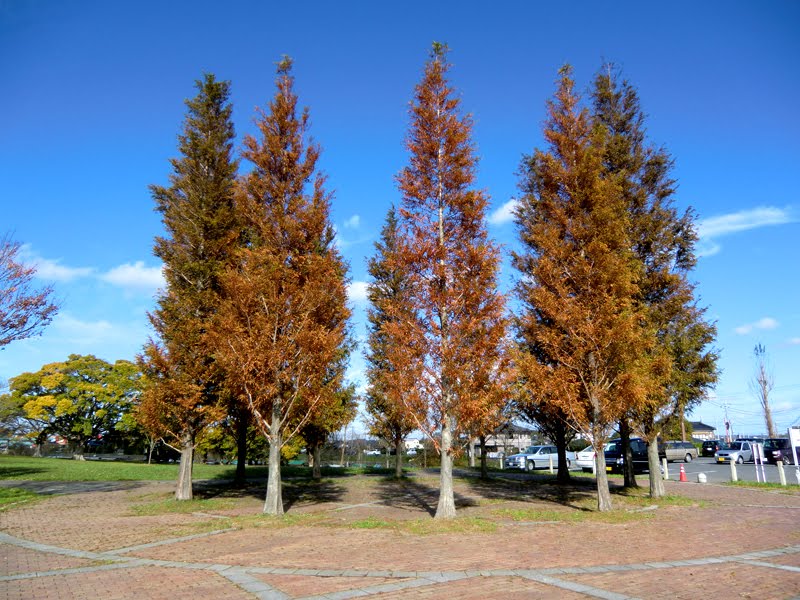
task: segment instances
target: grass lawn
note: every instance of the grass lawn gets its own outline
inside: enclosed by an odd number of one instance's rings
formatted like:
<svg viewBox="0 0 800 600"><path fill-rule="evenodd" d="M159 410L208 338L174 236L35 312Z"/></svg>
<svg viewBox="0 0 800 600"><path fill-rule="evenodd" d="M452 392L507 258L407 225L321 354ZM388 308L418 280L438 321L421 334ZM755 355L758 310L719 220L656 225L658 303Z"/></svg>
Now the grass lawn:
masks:
<svg viewBox="0 0 800 600"><path fill-rule="evenodd" d="M67 481L164 481L177 480L178 464L150 464L135 462L109 461L77 461L68 459L24 457L0 455L0 480ZM235 465L211 465L196 463L193 468L193 478L197 480L210 479L232 480L235 473ZM382 475L393 473L393 469L375 468L341 468L327 467L322 469L323 476L346 476L366 473ZM303 466L284 465L281 470L282 478L303 477L310 477L310 468ZM247 466L246 475L248 479L266 479L269 470L264 466Z"/></svg>
<svg viewBox="0 0 800 600"><path fill-rule="evenodd" d="M78 461L67 459L24 457L20 456L0 456L0 479L12 480L59 481L135 481L142 480L159 481L177 480L178 464L153 464L110 461ZM195 464L194 469L194 477L200 479L233 478L235 467L222 465L213 465Z"/></svg>

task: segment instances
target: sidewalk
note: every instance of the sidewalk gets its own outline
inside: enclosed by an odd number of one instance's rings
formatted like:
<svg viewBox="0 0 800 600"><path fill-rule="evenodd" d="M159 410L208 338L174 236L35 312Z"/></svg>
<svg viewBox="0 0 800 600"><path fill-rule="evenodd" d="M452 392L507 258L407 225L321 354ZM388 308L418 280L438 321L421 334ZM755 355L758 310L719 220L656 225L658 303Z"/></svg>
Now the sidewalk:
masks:
<svg viewBox="0 0 800 600"><path fill-rule="evenodd" d="M392 523L429 523L431 506L435 506L435 477L424 475L402 485L376 478L356 477L329 480L314 487L297 485L288 496L287 520L257 519L263 500L263 485L189 513L141 510L151 504L160 505L173 489L169 483L142 483L97 491L88 487L0 513L0 598L165 598L370 598L568 598L696 598L702 596L732 598L785 599L800 596L800 494L706 485L667 482L668 493L685 496L697 504L660 506L633 520L622 518L619 522L552 520L553 511L578 511L591 490L577 487L564 502L553 502L548 495L556 486L513 487L481 486L461 480L457 485L460 530L418 534L411 528L386 526ZM494 528L483 529L474 524L489 522ZM531 520L514 520L519 511ZM548 493L531 495L531 489Z"/></svg>

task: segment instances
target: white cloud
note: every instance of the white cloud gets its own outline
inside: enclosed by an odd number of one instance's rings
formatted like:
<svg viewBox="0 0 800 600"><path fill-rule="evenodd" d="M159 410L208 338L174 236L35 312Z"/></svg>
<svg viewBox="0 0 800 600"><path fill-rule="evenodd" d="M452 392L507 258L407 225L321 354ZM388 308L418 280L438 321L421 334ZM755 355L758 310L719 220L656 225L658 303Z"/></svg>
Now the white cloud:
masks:
<svg viewBox="0 0 800 600"><path fill-rule="evenodd" d="M40 279L63 282L69 282L79 278L90 276L94 273L94 269L89 267L70 267L60 264L60 259L55 260L42 258L32 251L30 245L26 244L20 247L20 257L25 264L35 268L36 272L35 276Z"/></svg>
<svg viewBox="0 0 800 600"><path fill-rule="evenodd" d="M790 338L787 343L790 345L800 345L800 337L793 337L795 338Z"/></svg>
<svg viewBox="0 0 800 600"><path fill-rule="evenodd" d="M735 333L742 335L746 335L755 330L769 330L776 329L779 325L778 321L770 317L765 317L753 323L746 324L739 326L734 329Z"/></svg>
<svg viewBox="0 0 800 600"><path fill-rule="evenodd" d="M53 321L53 327L59 336L65 338L71 343L89 345L106 340L113 335L114 328L111 323L105 320L93 321L82 321L65 312L62 312L57 314Z"/></svg>
<svg viewBox="0 0 800 600"><path fill-rule="evenodd" d="M145 267L143 261L138 261L132 264L127 263L114 268L103 274L98 277L102 280L117 286L131 290L144 291L154 291L165 286L165 282L161 267Z"/></svg>
<svg viewBox="0 0 800 600"><path fill-rule="evenodd" d="M708 218L697 221L696 231L700 239L698 250L698 256L710 256L718 253L722 248L715 240L720 237L756 228L785 224L794 222L796 219L788 208L764 207L757 208Z"/></svg>
<svg viewBox="0 0 800 600"><path fill-rule="evenodd" d="M344 227L347 229L355 229L359 228L360 224L360 217L358 214L354 214L348 219L344 223Z"/></svg>
<svg viewBox="0 0 800 600"><path fill-rule="evenodd" d="M518 204L517 199L512 199L504 204L493 212L491 214L488 218L488 222L493 225L500 225L512 221L514 218L514 211Z"/></svg>
<svg viewBox="0 0 800 600"><path fill-rule="evenodd" d="M366 301L368 297L367 293L368 291L368 283L363 281L353 281L348 286L347 292L349 300L354 303Z"/></svg>

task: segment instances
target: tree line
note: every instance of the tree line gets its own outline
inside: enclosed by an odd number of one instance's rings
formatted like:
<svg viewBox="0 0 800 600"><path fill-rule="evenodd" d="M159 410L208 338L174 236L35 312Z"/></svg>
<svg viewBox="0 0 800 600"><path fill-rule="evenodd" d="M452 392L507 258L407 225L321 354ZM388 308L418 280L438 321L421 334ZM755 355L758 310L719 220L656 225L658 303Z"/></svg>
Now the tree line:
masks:
<svg viewBox="0 0 800 600"><path fill-rule="evenodd" d="M651 495L663 495L655 440L672 418L682 420L716 381L715 327L697 301L690 274L695 265L695 213L676 209L671 156L647 139L637 90L609 65L598 71L587 100L577 94L570 67L561 68L544 125L545 147L523 156L517 171L519 191L514 216L521 249L511 254L516 280L511 294L518 306L512 313L498 287L501 251L486 231L488 195L474 186L478 167L470 115L463 113L458 93L449 81L448 47L435 42L411 101L406 145L409 160L397 176L399 203L391 207L369 262L366 407L372 432L397 448L397 475L401 475L402 440L414 429L426 434L441 456L440 489L436 518L454 518L453 460L472 439L481 440L509 420L520 418L537 424L559 448L559 481L568 480L566 446L580 432L596 449L598 509L612 508L602 449L616 429L625 441L635 432L650 442ZM264 512L283 514L279 458L283 447L302 438L317 470L320 447L328 435L353 419L358 396L343 374L355 347L347 302L348 266L337 248L330 216L332 197L316 164L322 150L309 137L309 110L299 106L289 57L277 64L274 95L257 117L258 135L244 137L240 155L250 168L242 174L234 146L230 83L205 74L188 106L168 186L150 187L166 233L155 241L154 252L163 262L166 285L149 317L155 333L136 362L143 381L136 417L152 436L170 439L182 452L176 499L191 499L193 454L201 431L225 417L236 424L239 454L236 477L244 478L246 432L255 428L269 444L269 472ZM626 473L626 484L635 485L632 472Z"/></svg>

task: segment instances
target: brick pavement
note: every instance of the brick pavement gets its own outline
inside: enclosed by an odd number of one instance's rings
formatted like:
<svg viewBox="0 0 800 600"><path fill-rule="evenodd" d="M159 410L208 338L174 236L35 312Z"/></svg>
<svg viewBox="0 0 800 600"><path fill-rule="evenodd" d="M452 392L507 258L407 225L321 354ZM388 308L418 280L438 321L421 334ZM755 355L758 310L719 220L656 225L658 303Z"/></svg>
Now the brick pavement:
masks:
<svg viewBox="0 0 800 600"><path fill-rule="evenodd" d="M506 518L500 509L581 510L578 499L591 491L579 488L564 502L535 494L548 485L524 488L483 487L461 480L457 485L461 519L477 517L497 523L495 531L414 534L405 529L363 529L355 526L366 517L391 522L428 519L435 479L421 476L412 483L396 484L375 478L353 478L321 484L337 489L321 501L306 489L289 496L290 515L313 515L294 524L269 519L252 526L234 517L260 512L262 489L256 488L217 509L188 513L143 514L134 507L169 496L171 485L156 483L55 496L33 504L19 506L0 513L0 598L201 598L336 599L372 597L384 599L461 597L481 599L502 594L503 598L693 598L702 595L731 598L782 599L800 597L800 494L667 482L668 491L696 500L700 506L663 506L630 523L517 521Z"/></svg>

